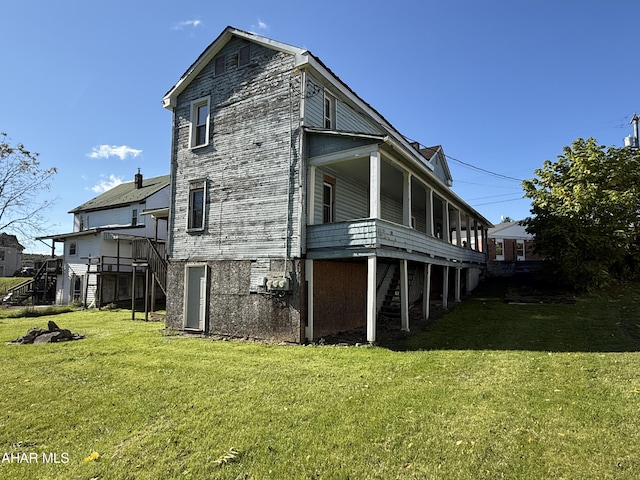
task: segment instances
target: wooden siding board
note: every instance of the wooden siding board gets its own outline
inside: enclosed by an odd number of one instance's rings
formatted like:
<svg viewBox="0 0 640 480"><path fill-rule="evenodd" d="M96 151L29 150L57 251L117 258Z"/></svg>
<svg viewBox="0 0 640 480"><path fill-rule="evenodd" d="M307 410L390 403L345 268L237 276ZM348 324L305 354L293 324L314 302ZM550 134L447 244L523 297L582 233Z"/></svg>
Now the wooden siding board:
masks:
<svg viewBox="0 0 640 480"><path fill-rule="evenodd" d="M344 98L337 96L337 92L329 91L336 99L336 130L351 132L378 134L382 134L386 133L383 129L367 119L365 115L359 113L350 105L346 103ZM324 86L320 80L308 74L305 102L305 125L312 127L324 128Z"/></svg>
<svg viewBox="0 0 640 480"><path fill-rule="evenodd" d="M291 150L290 111L298 112L298 97L289 93L289 80L293 66L293 57L252 44L252 60L248 67L228 69L225 74L213 76L213 65L208 65L180 96L175 110L176 142L172 168L174 172L174 189L171 258L253 258L261 256L280 256L299 251L300 236L297 205L299 194L299 159L297 149L297 130L293 132L294 150ZM210 95L211 115L210 145L196 149L189 149L190 101ZM207 178L206 227L203 233L186 232L188 211L189 181ZM239 49L240 43L231 41L220 53L232 55Z"/></svg>
<svg viewBox="0 0 640 480"><path fill-rule="evenodd" d="M353 249L361 248L366 249L374 248L387 250L392 249L400 252L398 258L402 258L401 250L416 255L441 259L441 263L454 265L462 262L483 265L485 261L485 255L470 249L461 248L404 226L380 220L366 219L365 220L335 224L309 226L307 237L308 255L315 257L324 250L338 251L342 249L348 257L353 255Z"/></svg>

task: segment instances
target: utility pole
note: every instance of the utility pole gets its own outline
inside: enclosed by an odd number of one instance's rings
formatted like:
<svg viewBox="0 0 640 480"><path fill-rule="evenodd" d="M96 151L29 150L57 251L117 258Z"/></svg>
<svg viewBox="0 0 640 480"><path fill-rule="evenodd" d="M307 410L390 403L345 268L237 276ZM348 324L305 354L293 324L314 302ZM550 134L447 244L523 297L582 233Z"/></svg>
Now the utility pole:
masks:
<svg viewBox="0 0 640 480"><path fill-rule="evenodd" d="M635 113L634 113L629 123L633 124L634 128L634 134L629 136L625 137L624 142L625 147L630 147L636 149L639 147L639 127L640 117Z"/></svg>

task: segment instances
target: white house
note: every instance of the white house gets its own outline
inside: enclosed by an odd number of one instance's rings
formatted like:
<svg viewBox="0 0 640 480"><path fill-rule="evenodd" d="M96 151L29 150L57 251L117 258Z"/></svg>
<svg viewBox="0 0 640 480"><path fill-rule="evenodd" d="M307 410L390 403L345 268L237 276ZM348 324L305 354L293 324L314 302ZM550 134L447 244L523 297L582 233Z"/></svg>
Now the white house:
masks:
<svg viewBox="0 0 640 480"><path fill-rule="evenodd" d="M152 249L164 256L164 244L167 234L167 222L169 198L169 175L145 179L138 171L133 182L123 183L75 208L69 212L73 214L73 232L43 237L40 239L64 244L62 272L58 274L55 291L55 302L60 305L78 301L90 306L97 306L131 299L133 279L134 260L141 257L134 252L136 243L143 242L153 245ZM144 282L139 282L136 291L136 298L140 297Z"/></svg>

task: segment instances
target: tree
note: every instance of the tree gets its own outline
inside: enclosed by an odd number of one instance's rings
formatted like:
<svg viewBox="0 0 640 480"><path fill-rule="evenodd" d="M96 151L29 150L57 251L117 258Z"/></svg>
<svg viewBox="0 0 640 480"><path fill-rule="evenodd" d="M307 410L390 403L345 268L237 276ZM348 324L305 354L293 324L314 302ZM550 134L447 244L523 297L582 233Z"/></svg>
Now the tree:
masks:
<svg viewBox="0 0 640 480"><path fill-rule="evenodd" d="M613 279L622 279L637 276L640 272L639 226L640 222L640 153L635 149L600 146L593 137L586 140L579 138L569 147L565 147L556 162L544 161L542 168L535 170L536 178L523 182L525 196L532 200L531 216L525 220L528 232L535 235L535 250L546 258L548 271L556 281L564 286L580 290L593 288L604 284Z"/></svg>
<svg viewBox="0 0 640 480"><path fill-rule="evenodd" d="M56 172L56 167L46 169L42 167L37 159L38 153L31 152L25 148L23 144L11 145L6 133L0 133L0 231L11 231L22 236L29 237L42 232L46 222L45 213L55 200L49 198L40 201L39 195L50 188L49 181Z"/></svg>

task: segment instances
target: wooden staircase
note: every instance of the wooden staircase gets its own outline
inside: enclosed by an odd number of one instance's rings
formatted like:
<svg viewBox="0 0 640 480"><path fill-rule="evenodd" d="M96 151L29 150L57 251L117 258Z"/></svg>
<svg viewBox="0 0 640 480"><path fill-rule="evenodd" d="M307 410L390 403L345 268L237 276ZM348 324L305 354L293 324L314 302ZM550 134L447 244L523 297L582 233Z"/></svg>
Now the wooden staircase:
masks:
<svg viewBox="0 0 640 480"><path fill-rule="evenodd" d="M166 297L167 291L167 264L165 243L154 242L147 238L133 239L133 250L132 255L134 264L144 262L148 264L149 271Z"/></svg>
<svg viewBox="0 0 640 480"><path fill-rule="evenodd" d="M25 305L30 299L33 304L48 303L55 303L55 298L57 275L62 274L62 259L52 258L45 261L37 271L34 276L8 289L7 295L2 299L3 303L7 303L11 305Z"/></svg>
<svg viewBox="0 0 640 480"><path fill-rule="evenodd" d="M390 283L379 311L380 316L392 319L399 319L401 315L400 278L400 267L396 266L393 270L393 272ZM408 287L411 285L416 272L416 267L410 263L409 264L407 273L408 279Z"/></svg>

